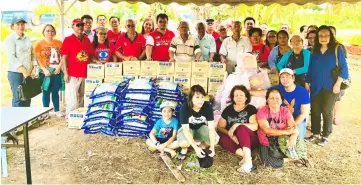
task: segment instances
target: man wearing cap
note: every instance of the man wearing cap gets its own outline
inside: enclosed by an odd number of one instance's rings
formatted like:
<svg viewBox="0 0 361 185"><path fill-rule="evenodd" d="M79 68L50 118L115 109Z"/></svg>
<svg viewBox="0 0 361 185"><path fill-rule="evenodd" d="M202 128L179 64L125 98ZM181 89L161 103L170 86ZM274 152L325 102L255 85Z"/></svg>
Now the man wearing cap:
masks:
<svg viewBox="0 0 361 185"><path fill-rule="evenodd" d="M92 28L93 18L89 15L83 15L81 18L81 20L84 24L84 30L83 32L84 36L89 37L87 38L91 41L89 42L93 42L96 30L92 30Z"/></svg>
<svg viewBox="0 0 361 185"><path fill-rule="evenodd" d="M163 14L159 14L156 18L157 24L157 29L154 31L150 33L150 37L147 38L146 45L146 54L147 60L164 61L169 61L170 57L168 51L171 44L172 39L175 37L175 34L171 31L167 29L168 23L168 17L167 15L162 13Z"/></svg>
<svg viewBox="0 0 361 185"><path fill-rule="evenodd" d="M207 26L207 30L206 32L214 37L214 39L216 39L220 36L219 33L218 33L214 31L215 27L214 20L215 19L209 18L207 19L206 20Z"/></svg>
<svg viewBox="0 0 361 185"><path fill-rule="evenodd" d="M225 39L224 40L221 47L219 52L221 56L221 62L226 64L226 68L228 73L229 74L235 71L235 66L237 62L237 57L239 53L244 53L251 52L252 50L252 46L249 38L247 37L241 36L241 32L242 28L241 23L240 21L234 21L232 24L232 30L233 34L232 36Z"/></svg>
<svg viewBox="0 0 361 185"><path fill-rule="evenodd" d="M219 25L218 27L218 31L220 34L220 36L215 40L216 46L216 53L214 59L214 61L219 62L221 61L220 54L220 49L222 44L225 38L226 39L228 37L227 34L227 30L225 26L223 25Z"/></svg>
<svg viewBox="0 0 361 185"><path fill-rule="evenodd" d="M68 100L66 110L66 116L72 111L84 105L84 91L85 79L87 76L87 66L90 62L94 55L94 51L93 46L88 38L83 35L84 28L84 24L82 20L78 18L73 20L72 25L74 32L71 36L65 38L63 44L61 52L62 56L62 61L64 69L63 69L65 81L68 83Z"/></svg>
<svg viewBox="0 0 361 185"><path fill-rule="evenodd" d="M12 107L30 107L31 100L23 101L20 100L18 94L18 86L23 83L23 79L28 77L34 74L35 70L33 70L34 56L33 52L32 45L30 38L24 35L25 30L25 26L27 22L22 18L15 17L12 21L11 27L13 31L4 41L4 45L5 53L7 57L8 61L8 79L11 87L12 95Z"/></svg>
<svg viewBox="0 0 361 185"><path fill-rule="evenodd" d="M304 139L306 134L306 129L307 119L309 115L310 111L310 98L309 94L305 88L299 85L295 84L295 76L293 70L289 68L285 68L281 70L279 75L281 84L273 87L279 89L284 97L284 101L282 105L288 108L293 115L295 122L298 126L299 130L299 135L301 139ZM266 96L267 90L253 91L252 89L249 93L253 96Z"/></svg>
<svg viewBox="0 0 361 185"><path fill-rule="evenodd" d="M201 51L201 55L200 60L203 61L213 62L213 59L216 52L216 46L214 37L212 37L212 35L206 33L205 30L205 26L204 22L199 22L196 24L196 28L197 34L198 32L197 38Z"/></svg>

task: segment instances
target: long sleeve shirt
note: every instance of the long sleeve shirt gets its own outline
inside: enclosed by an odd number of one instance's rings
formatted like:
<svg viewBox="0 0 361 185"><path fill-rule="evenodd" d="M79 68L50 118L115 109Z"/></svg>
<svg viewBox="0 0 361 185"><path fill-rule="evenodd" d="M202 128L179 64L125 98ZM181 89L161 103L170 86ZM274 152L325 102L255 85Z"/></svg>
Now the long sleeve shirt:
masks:
<svg viewBox="0 0 361 185"><path fill-rule="evenodd" d="M303 61L303 66L292 70L295 70L296 75L306 74L308 71L310 61L310 57L311 53L310 51L306 49L302 49ZM281 59L277 64L277 68L279 71L283 69L288 67L287 64L289 60L289 59L293 53L293 50L286 52Z"/></svg>
<svg viewBox="0 0 361 185"><path fill-rule="evenodd" d="M306 83L310 83L311 96L317 95L323 88L329 91L333 92L333 87L336 81L331 75L331 71L336 65L336 58L334 50L328 49L324 54L320 53L315 54L311 54L309 69L305 79ZM348 66L346 62L344 51L338 46L338 65L340 69L340 77L347 80L349 75L348 70Z"/></svg>
<svg viewBox="0 0 361 185"><path fill-rule="evenodd" d="M23 65L30 74L33 68L34 55L32 52L33 50L31 41L29 37L25 36L21 37L14 32L13 32L5 39L4 44L5 53L8 59L8 71L13 72L18 72L18 68Z"/></svg>

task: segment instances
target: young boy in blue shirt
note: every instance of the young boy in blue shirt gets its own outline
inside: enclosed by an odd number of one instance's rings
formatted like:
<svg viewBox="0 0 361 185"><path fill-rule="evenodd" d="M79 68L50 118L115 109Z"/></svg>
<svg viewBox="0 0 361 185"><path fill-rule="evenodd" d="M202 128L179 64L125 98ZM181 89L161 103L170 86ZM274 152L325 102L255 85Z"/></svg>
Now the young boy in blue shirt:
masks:
<svg viewBox="0 0 361 185"><path fill-rule="evenodd" d="M176 156L176 152L174 151L178 146L176 142L174 142L176 138L179 127L179 124L177 119L172 117L174 113L175 108L174 104L168 101L164 101L160 106L160 110L162 115L162 119L158 120L154 126L150 134L149 135L149 139L146 140L146 144L148 145L150 150L156 150L160 151L163 155L164 151L170 154L172 158Z"/></svg>

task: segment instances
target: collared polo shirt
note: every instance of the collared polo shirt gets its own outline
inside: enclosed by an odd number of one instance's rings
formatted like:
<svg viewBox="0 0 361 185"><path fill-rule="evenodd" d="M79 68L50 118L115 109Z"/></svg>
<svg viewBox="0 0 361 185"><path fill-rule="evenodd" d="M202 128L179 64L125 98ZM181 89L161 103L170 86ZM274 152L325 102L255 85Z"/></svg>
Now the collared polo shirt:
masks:
<svg viewBox="0 0 361 185"><path fill-rule="evenodd" d="M119 32L120 33L115 33L111 30L108 30L107 35L107 37L110 43L115 47L115 45L119 37L123 34L125 33Z"/></svg>
<svg viewBox="0 0 361 185"><path fill-rule="evenodd" d="M190 62L195 60L195 55L200 52L201 52L198 42L195 36L191 35L188 35L188 39L184 42L180 35L173 38L169 50L175 53L175 57L174 57L176 61L185 62Z"/></svg>
<svg viewBox="0 0 361 185"><path fill-rule="evenodd" d="M237 43L232 37L225 38L223 42L219 52L222 55L226 56L227 60L233 64L235 65L237 60L237 55L240 53L244 53L251 52L252 50L252 46L250 41L249 38L241 36Z"/></svg>
<svg viewBox="0 0 361 185"><path fill-rule="evenodd" d="M143 35L136 33L136 35L133 41L130 40L127 33L124 33L119 37L117 42L116 43L115 49L120 52L124 55L127 56L131 56L135 57L139 59L140 56L145 49L145 45L146 41Z"/></svg>
<svg viewBox="0 0 361 185"><path fill-rule="evenodd" d="M164 35L158 31L158 29L154 30L156 31L151 32L148 38L147 39L146 45L148 45L153 46L152 51L152 59L158 61L169 61L169 55L168 51L171 44L172 40L175 36L175 34L171 31L167 29L166 30Z"/></svg>
<svg viewBox="0 0 361 185"><path fill-rule="evenodd" d="M87 37L83 37L83 38L84 39L80 40L73 34L70 36L65 38L63 44L61 51L62 56L63 55L67 55L68 57L68 72L70 76L80 78L86 78L87 76L87 66L90 62L90 57L95 54L94 53L93 45L91 44L89 39Z"/></svg>
<svg viewBox="0 0 361 185"><path fill-rule="evenodd" d="M201 51L201 55L200 60L203 61L208 61L208 60L210 57L210 53L216 53L216 44L214 39L212 35L206 33L203 37L201 40L197 35L196 37L199 43L199 44Z"/></svg>
<svg viewBox="0 0 361 185"><path fill-rule="evenodd" d="M33 48L32 49L32 44L30 38L26 36L21 37L14 32L13 31L4 41L4 47L8 60L8 71L13 72L18 72L18 68L21 66L25 67L28 73L31 73L33 66L34 56L32 52Z"/></svg>
<svg viewBox="0 0 361 185"><path fill-rule="evenodd" d="M91 43L93 42L95 34L96 31L90 31L90 33L89 34L85 33L85 30L83 33L84 37L85 36L89 39Z"/></svg>

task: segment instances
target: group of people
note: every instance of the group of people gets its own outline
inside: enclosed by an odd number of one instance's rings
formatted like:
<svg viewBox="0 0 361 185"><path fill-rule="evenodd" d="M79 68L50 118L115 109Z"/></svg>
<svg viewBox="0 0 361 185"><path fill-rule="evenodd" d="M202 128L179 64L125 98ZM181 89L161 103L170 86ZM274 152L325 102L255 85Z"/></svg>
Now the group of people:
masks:
<svg viewBox="0 0 361 185"><path fill-rule="evenodd" d="M168 15L158 14L154 23L152 19L145 19L140 34L136 30L136 21L128 18L124 25L127 32L121 32L119 17L113 16L109 18L110 29L106 27L107 18L103 15L97 16L97 28L92 30L93 18L89 15L85 15L72 21L73 34L61 41L55 39L56 30L52 24L45 25L42 33L44 37L33 48L30 38L24 34L26 21L20 18L14 18L11 26L14 32L5 39L4 46L8 60L8 77L13 95L12 102L13 107L30 106L30 101L21 101L18 96L17 89L24 79L39 73L40 78L48 82L43 84L43 106L49 107L51 97L54 107L54 115L61 117L66 116L73 110L84 105L84 85L87 74L87 64L92 63L117 62L139 60L146 60L179 62L202 61L226 63L227 73L234 72L238 55L242 53L251 53L257 56L258 67L266 68L279 75L281 84L264 91L249 91L243 86L235 86L230 93L231 104L223 110L222 117L218 124L214 122L212 106L204 102L205 91L199 84L190 88L189 101L182 106L179 123L173 118L174 108L169 102L161 106L163 119L157 123L151 133L147 145L175 155L174 149L180 147L180 158L184 160L189 146L193 147L199 157L205 156L203 148L210 148L210 156L215 156L214 146L218 141L223 148L242 157L240 172L249 173L253 168L251 151L260 149L261 161L268 166L277 168L282 166L284 156L293 158L297 153L302 164L309 165L303 141L316 142L321 146L325 146L332 131L332 124L339 122L338 103L343 93L340 87L343 80L349 79L345 48L335 39L336 29L331 26L301 26L299 34L290 34L290 27L286 24L281 25L280 31L268 30L267 24L261 24L260 28L256 27L256 20L249 16L243 21L233 21L231 29L232 35L228 36L227 26L221 24L216 25L213 19L196 22L196 34L191 34L188 21L180 21L176 34L168 28ZM67 101L66 114L61 113L59 105L59 90L63 89L67 82ZM251 96L265 96L268 104L258 110L250 104ZM311 111L311 136L306 139L306 124ZM340 76L336 79L332 77L330 72L337 64ZM321 130L321 113L323 117L323 126ZM166 136L161 128L167 128ZM242 34L243 25L246 31Z"/></svg>

